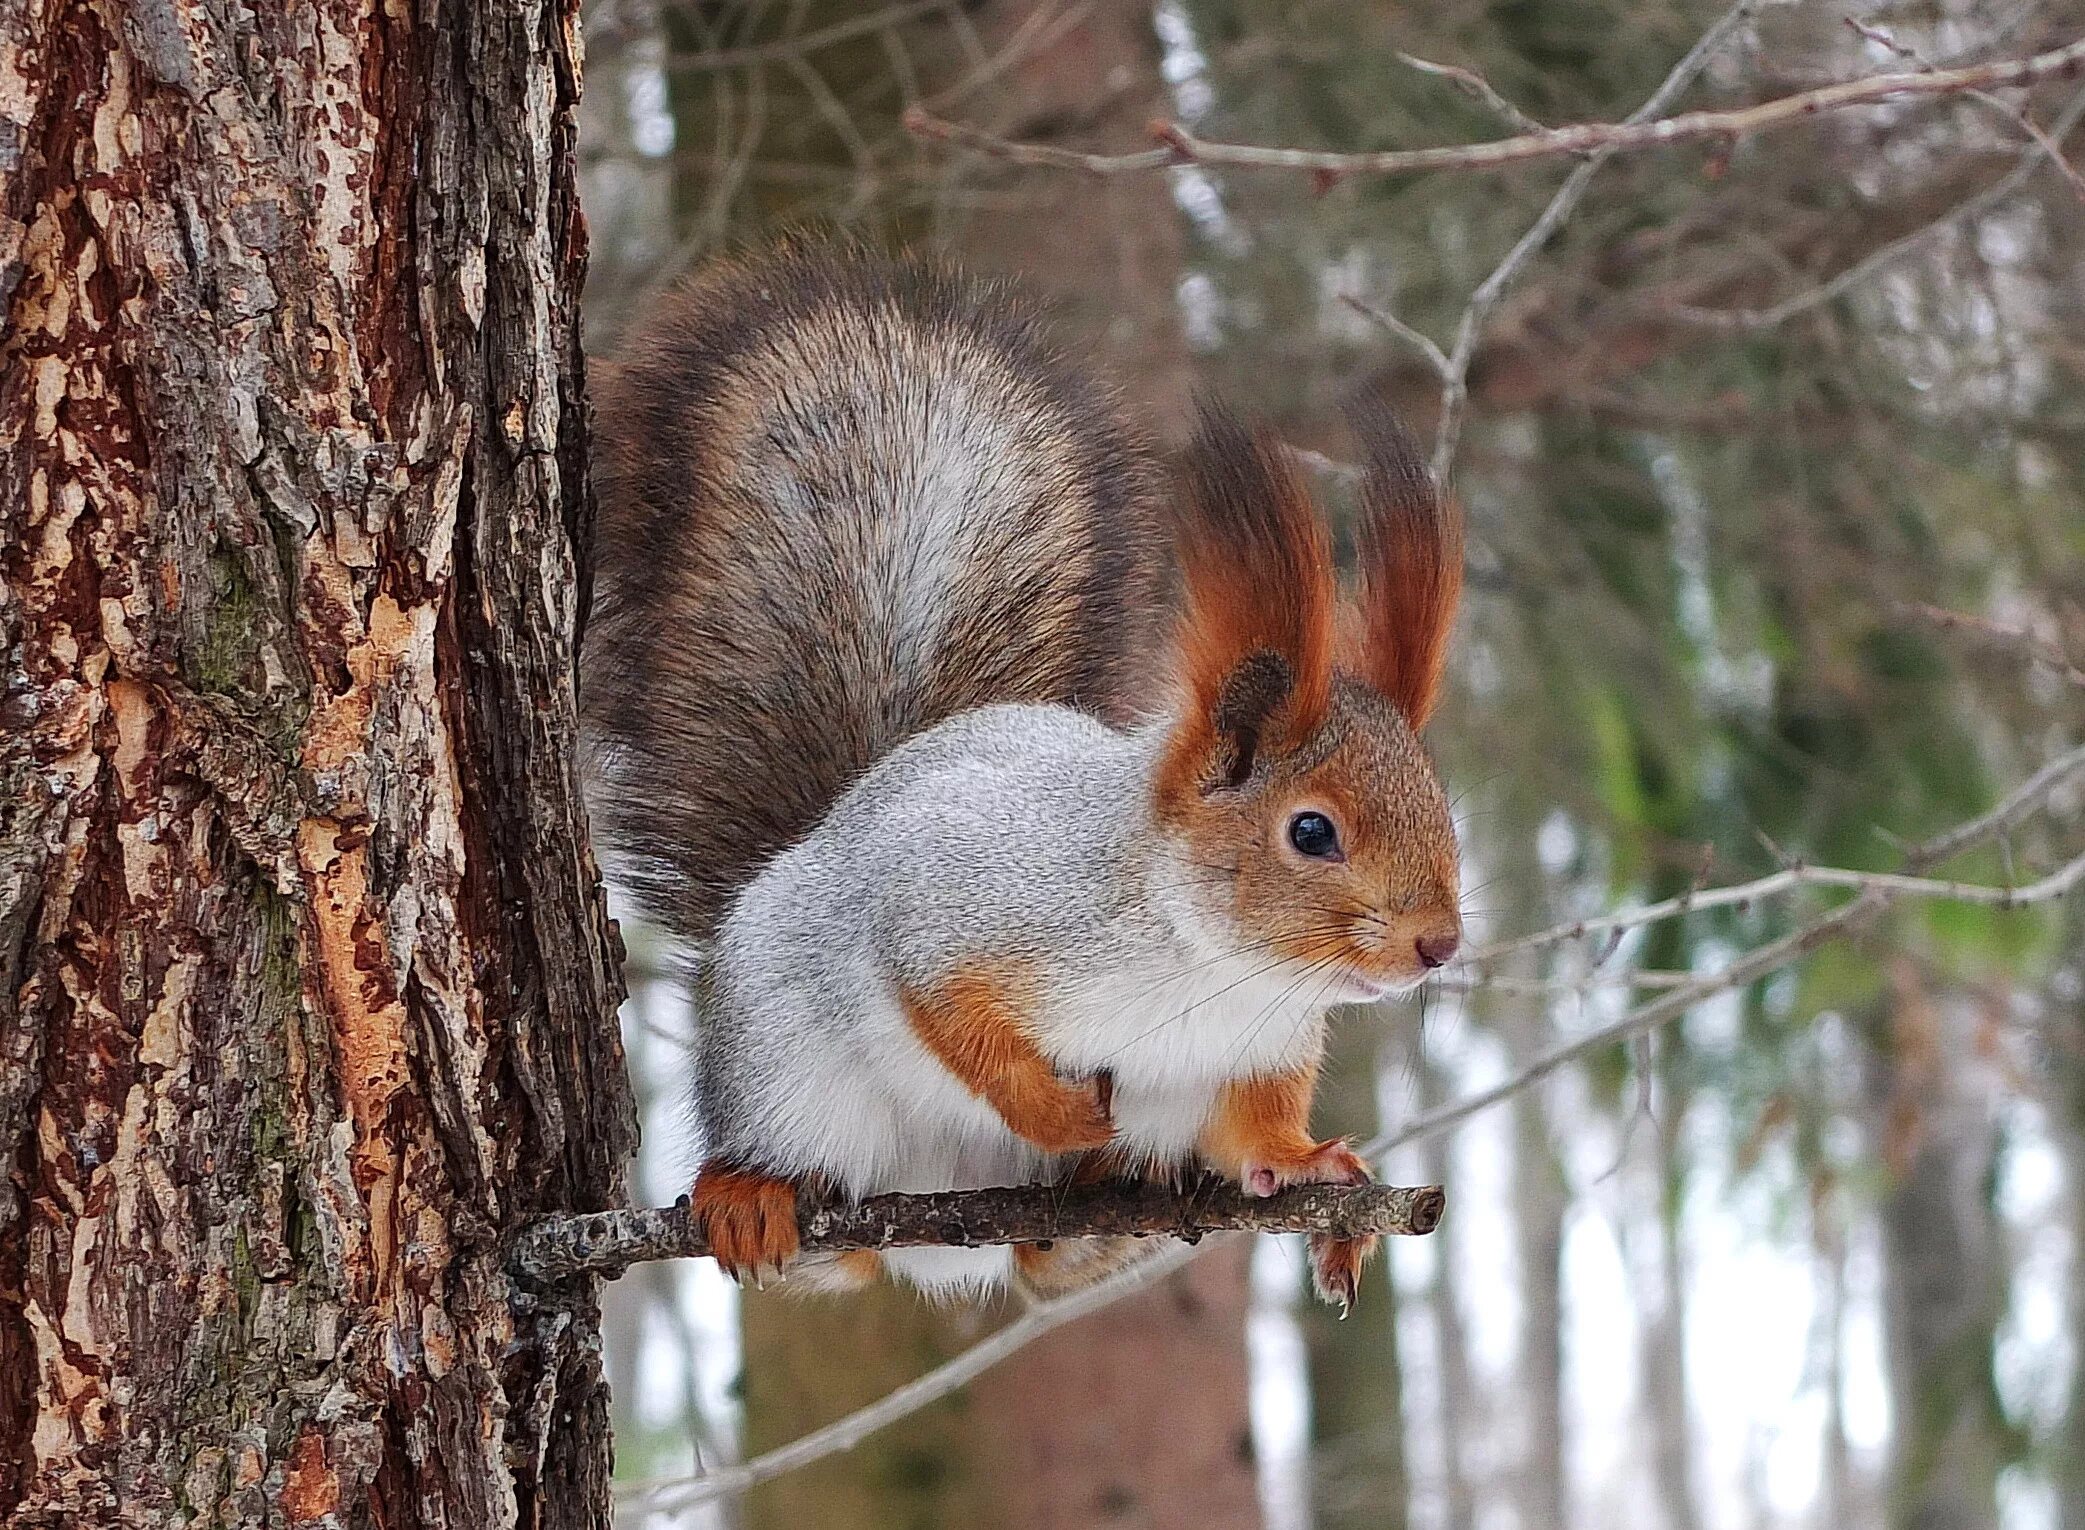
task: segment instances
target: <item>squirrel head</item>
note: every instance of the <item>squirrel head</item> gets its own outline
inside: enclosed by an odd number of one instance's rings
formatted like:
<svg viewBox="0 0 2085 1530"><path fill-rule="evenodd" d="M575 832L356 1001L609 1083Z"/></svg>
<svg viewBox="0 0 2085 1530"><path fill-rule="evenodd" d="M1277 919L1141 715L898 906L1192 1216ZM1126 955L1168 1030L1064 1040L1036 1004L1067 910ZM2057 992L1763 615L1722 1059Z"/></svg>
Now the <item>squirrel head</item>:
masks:
<svg viewBox="0 0 2085 1530"><path fill-rule="evenodd" d="M1173 655L1180 694L1155 784L1156 818L1180 848L1198 916L1215 918L1242 950L1271 962L1285 958L1322 977L1328 1002L1369 998L1412 984L1453 955L1460 938L1458 857L1448 802L1417 735L1435 707L1462 582L1462 528L1458 510L1439 496L1412 440L1386 411L1359 412L1353 422L1366 448L1358 587L1350 598L1339 591L1327 529L1279 442L1207 406L1193 447L1178 533L1184 590Z"/></svg>

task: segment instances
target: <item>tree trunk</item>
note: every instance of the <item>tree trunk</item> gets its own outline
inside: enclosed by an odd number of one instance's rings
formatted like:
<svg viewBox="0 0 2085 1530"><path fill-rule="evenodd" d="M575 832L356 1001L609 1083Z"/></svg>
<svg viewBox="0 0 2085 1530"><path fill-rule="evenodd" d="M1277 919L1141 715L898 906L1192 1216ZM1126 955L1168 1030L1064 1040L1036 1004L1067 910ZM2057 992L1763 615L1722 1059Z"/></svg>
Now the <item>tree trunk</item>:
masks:
<svg viewBox="0 0 2085 1530"><path fill-rule="evenodd" d="M1435 1334L1440 1367L1437 1426L1441 1444L1442 1530L1472 1530L1478 1516L1471 1461L1483 1452L1471 1444L1484 1428L1478 1389L1472 1370L1465 1322L1451 1271L1459 1267L1463 1245L1453 1216L1444 1219L1435 1237L1433 1280L1428 1295L1428 1312ZM1458 1204L1449 1134L1435 1133L1417 1144L1420 1182L1447 1189L1451 1208ZM1451 1092L1440 1068L1425 1058L1423 1037L1414 1041L1421 1088L1415 1110L1423 1113L1449 1101Z"/></svg>
<svg viewBox="0 0 2085 1530"><path fill-rule="evenodd" d="M2063 1164L2069 1222L2074 1229L2085 1229L2085 1008L2074 1001L2051 1016L2049 1052L2054 1135ZM2058 1530L2085 1530L2085 1360L2074 1358L2071 1368L2066 1412L2056 1456L2059 1463L2056 1474ZM2066 1295L2066 1321L2073 1357L2085 1357L2085 1259L2074 1252L2069 1264ZM2071 952L2085 951L2085 912L2073 911L2065 918L2060 937ZM2074 959L2069 968L2074 990L2085 974L2085 966Z"/></svg>
<svg viewBox="0 0 2085 1530"><path fill-rule="evenodd" d="M990 1515L950 1525L988 1524L1013 1530L1252 1530L1262 1522L1247 1405L1248 1382L1243 1313L1250 1245L1247 1238L1230 1238L1156 1285L1046 1337L1015 1361L982 1377L975 1390L973 1423L992 1489Z"/></svg>
<svg viewBox="0 0 2085 1530"><path fill-rule="evenodd" d="M1403 1530L1410 1520L1396 1290L1389 1274L1389 1250L1385 1247L1365 1273L1360 1301L1343 1322L1337 1310L1306 1294L1300 1316L1309 1367L1312 1457L1311 1490L1314 1530ZM1394 1027L1411 1025L1410 1017L1376 1006L1342 1013L1313 1114L1313 1131L1371 1139L1381 1125L1376 1089L1386 1041Z"/></svg>
<svg viewBox="0 0 2085 1530"><path fill-rule="evenodd" d="M1527 1526L1567 1526L1562 1280L1564 1222L1568 1199L1559 1162L1550 1141L1549 1116L1542 1089L1526 1089L1511 1104L1514 1126L1514 1222L1522 1300L1519 1348L1519 1391L1525 1405L1525 1439L1518 1477L1521 1522ZM1540 1016L1516 1015L1506 1022L1516 1066L1540 1052L1544 1034Z"/></svg>
<svg viewBox="0 0 2085 1530"><path fill-rule="evenodd" d="M1681 1234L1687 1173L1683 1155L1683 1133L1689 1100L1683 1065L1682 1037L1662 1037L1658 1057L1659 1091L1655 1121L1646 1124L1655 1135L1657 1291L1647 1303L1640 1352L1643 1407L1653 1440L1653 1477L1666 1530L1699 1530L1700 1520L1695 1500L1691 1406L1686 1370L1686 1255Z"/></svg>
<svg viewBox="0 0 2085 1530"><path fill-rule="evenodd" d="M6 749L0 827L0 1512L9 1524L601 1525L609 1457L592 1283L517 1300L502 1267L501 1236L532 1213L616 1202L630 1144L613 951L572 772L572 672L586 507L576 305L584 253L570 165L577 21L567 0L400 7L0 0L0 434Z"/></svg>
<svg viewBox="0 0 2085 1530"><path fill-rule="evenodd" d="M1249 1424L1246 1346L1249 1248L1235 1239L1159 1285L1053 1335L976 1388L974 1428L993 1454L993 1523L1017 1530L1073 1530L1098 1524L1145 1530L1251 1530L1262 1522ZM1176 445L1187 429L1195 386L1176 293L1185 254L1182 219L1160 183L1009 174L1004 166L984 162L972 170L1015 196L966 210L936 232L971 268L1017 276L1056 304L1057 330L1089 351L1093 365L1164 445ZM963 69L942 108L1000 131L1098 152L1142 147L1150 120L1172 115L1149 3L1093 6L1074 26L1049 25L1015 66L965 92ZM1028 0L991 0L975 12L986 53L997 56L1056 9Z"/></svg>
<svg viewBox="0 0 2085 1530"><path fill-rule="evenodd" d="M972 267L1018 278L1056 303L1060 328L1089 346L1099 370L1168 446L1180 443L1190 429L1196 381L1183 330L1178 294L1186 252L1185 226L1165 182L1132 177L1039 176L985 160L966 169L1012 194L997 203L984 199L934 232ZM1030 49L1004 74L957 93L935 104L995 132L1088 152L1121 152L1149 147L1149 123L1178 115L1164 80L1151 4L1119 3L1095 7L1077 26L1046 28L1050 43ZM1054 8L1029 0L992 0L979 9L979 30L989 53L1000 53ZM950 169L950 193L962 187L965 166Z"/></svg>
<svg viewBox="0 0 2085 1530"><path fill-rule="evenodd" d="M1979 1052L1975 1023L1960 1004L1929 994L1909 957L1892 968L1888 1042L1875 1051L1870 1086L1881 1122L1883 1155L1892 1181L1882 1209L1884 1255L1883 1308L1893 1427L1888 1523L1899 1530L1992 1530L1996 1525L2001 1419L1990 1373L1994 1331L2006 1297L1999 1230L1989 1198L1997 1135L1993 1082Z"/></svg>
<svg viewBox="0 0 2085 1530"><path fill-rule="evenodd" d="M997 1320L931 1307L910 1289L883 1284L866 1291L839 1297L806 1297L780 1293L750 1293L742 1303L746 1453L757 1455L883 1396L997 1326ZM989 1510L991 1484L978 1468L981 1443L968 1397L946 1398L871 1436L853 1451L824 1459L758 1486L747 1495L742 1513L745 1530L925 1530L1001 1523Z"/></svg>

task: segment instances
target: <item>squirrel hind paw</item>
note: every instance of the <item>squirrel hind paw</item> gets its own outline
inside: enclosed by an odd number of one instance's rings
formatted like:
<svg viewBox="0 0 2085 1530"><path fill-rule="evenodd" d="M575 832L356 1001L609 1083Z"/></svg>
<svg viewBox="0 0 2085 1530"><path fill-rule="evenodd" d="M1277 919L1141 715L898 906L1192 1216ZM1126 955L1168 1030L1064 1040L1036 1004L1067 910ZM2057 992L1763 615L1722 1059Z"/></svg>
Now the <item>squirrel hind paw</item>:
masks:
<svg viewBox="0 0 2085 1530"><path fill-rule="evenodd" d="M797 1186L792 1181L714 1161L700 1169L692 1191L692 1214L720 1268L736 1280L784 1269L798 1254Z"/></svg>
<svg viewBox="0 0 2085 1530"><path fill-rule="evenodd" d="M1362 1271L1380 1242L1378 1237L1349 1240L1337 1239L1321 1234L1311 1236L1309 1247L1314 1290L1322 1300L1339 1308L1342 1320L1350 1313L1358 1297Z"/></svg>

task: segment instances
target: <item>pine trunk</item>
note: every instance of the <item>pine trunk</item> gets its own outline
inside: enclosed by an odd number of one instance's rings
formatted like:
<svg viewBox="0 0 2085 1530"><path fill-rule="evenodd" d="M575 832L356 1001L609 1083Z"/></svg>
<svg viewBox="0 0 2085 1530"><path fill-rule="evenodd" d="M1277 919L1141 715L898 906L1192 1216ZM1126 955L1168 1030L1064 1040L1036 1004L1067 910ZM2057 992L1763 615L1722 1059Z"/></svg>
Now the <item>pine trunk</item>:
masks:
<svg viewBox="0 0 2085 1530"><path fill-rule="evenodd" d="M560 0L246 6L227 0L0 0L0 590L0 1151L0 1516L15 1527L95 1524L596 1525L607 1519L608 1438L592 1284L518 1299L502 1269L501 1235L533 1212L615 1202L630 1144L613 952L572 773L572 680L586 505L576 303L584 257L570 161L577 7Z"/></svg>
<svg viewBox="0 0 2085 1530"><path fill-rule="evenodd" d="M1389 1273L1390 1250L1385 1246L1365 1272L1357 1307L1345 1318L1310 1292L1308 1275L1303 1273L1300 1315L1309 1368L1312 1458L1311 1491L1314 1530L1402 1530L1411 1522L1396 1289ZM1391 1062L1383 1055L1394 1030L1410 1024L1405 1015L1376 1006L1341 1012L1313 1111L1313 1130L1324 1135L1348 1135L1364 1141L1376 1136L1382 1124L1377 1095L1379 1071L1403 1077L1418 1037L1398 1037Z"/></svg>

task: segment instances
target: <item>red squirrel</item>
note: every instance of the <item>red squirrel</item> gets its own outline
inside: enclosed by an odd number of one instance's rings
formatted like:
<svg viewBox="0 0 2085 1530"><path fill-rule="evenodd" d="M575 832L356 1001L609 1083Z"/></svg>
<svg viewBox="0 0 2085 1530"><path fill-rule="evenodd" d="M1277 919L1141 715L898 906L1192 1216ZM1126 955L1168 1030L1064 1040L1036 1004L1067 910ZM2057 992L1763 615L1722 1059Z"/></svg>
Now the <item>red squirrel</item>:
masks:
<svg viewBox="0 0 2085 1530"><path fill-rule="evenodd" d="M1457 849L1448 806L1418 735L1435 706L1461 583L1461 521L1394 420L1366 411L1355 422L1366 451L1357 593L1341 595L1327 530L1290 457L1271 436L1209 405L1173 492L1107 390L1063 359L1015 294L931 264L803 242L710 268L653 316L599 401L598 591L581 672L595 812L617 873L698 954L696 1103L706 1149L692 1210L724 1268L830 1287L886 1269L932 1292L1069 1288L1112 1264L1093 1243L801 1257L794 1206L803 1187L850 1197L1212 1167L1258 1195L1300 1182L1366 1182L1370 1169L1344 1142L1313 1137L1308 1117L1330 1009L1411 986L1453 955L1460 935ZM1349 1304L1369 1244L1317 1238L1311 1264L1325 1298Z"/></svg>

